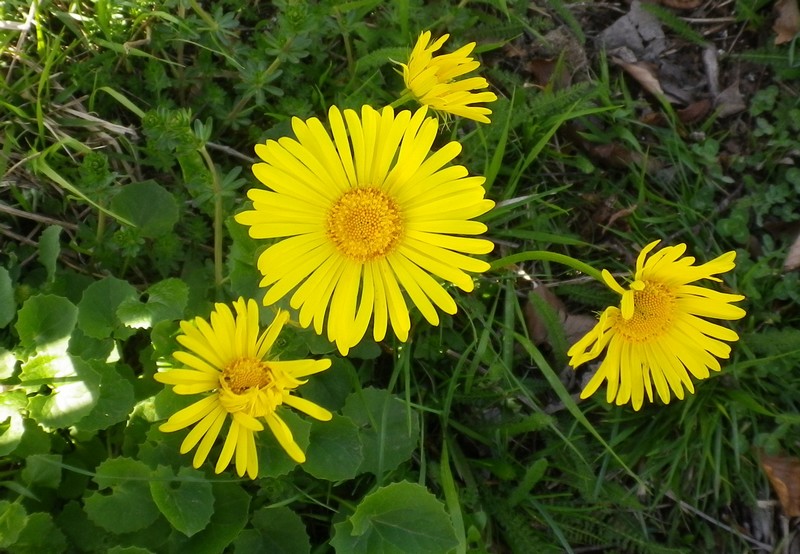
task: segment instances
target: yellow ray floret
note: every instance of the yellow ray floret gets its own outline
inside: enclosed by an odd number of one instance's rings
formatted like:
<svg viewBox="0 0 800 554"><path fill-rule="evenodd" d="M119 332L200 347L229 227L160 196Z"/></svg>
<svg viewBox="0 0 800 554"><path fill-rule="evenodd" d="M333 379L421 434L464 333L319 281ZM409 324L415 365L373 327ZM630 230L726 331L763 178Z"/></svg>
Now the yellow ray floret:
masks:
<svg viewBox="0 0 800 554"><path fill-rule="evenodd" d="M686 250L686 244L663 248L647 258L659 241L646 245L638 257L633 281L627 290L621 286L608 271L603 270L603 277L607 285L621 296L620 307L608 307L601 315L598 324L569 350L570 364L574 367L597 357L607 348L605 358L582 392L580 398L586 398L595 392L603 381L607 381L607 401L620 405L631 403L636 411L640 409L646 396L651 403L654 399L654 391L665 404L670 402L672 392L679 399L684 398L684 389L695 392L691 376L697 379L709 378L710 372L722 369L717 358L728 359L731 349L727 342L738 341L738 335L730 329L704 319L738 320L746 315L743 309L731 304L745 299L742 295L725 293L690 284L700 279L721 280L715 276L734 269L735 252L728 252L705 264L695 265L693 257L682 257Z"/></svg>
<svg viewBox="0 0 800 554"><path fill-rule="evenodd" d="M278 361L270 351L288 317L288 312L280 311L264 333L260 333L258 307L254 300L240 298L234 304L235 315L226 304L217 303L209 322L199 317L181 323L181 333L176 340L186 349L174 353L173 357L181 366L155 374L156 381L173 386L173 391L178 394L206 394L202 399L172 415L159 429L164 432L172 432L193 426L182 443L180 450L182 455L196 448L192 466L198 468L206 459L227 421L227 434L215 468L216 473L223 471L233 459L237 473L254 479L258 474L258 460L255 435L268 426L289 456L299 463L305 462L305 455L293 439L291 432L277 412L282 403L322 421L331 420L332 414L314 403L293 395L293 391L305 382L302 378L330 368L330 360L304 360Z"/></svg>
<svg viewBox="0 0 800 554"><path fill-rule="evenodd" d="M411 327L407 297L432 325L440 323L437 309L453 315L457 306L440 281L448 281L468 292L474 288L472 273L487 271L489 264L470 255L490 253L493 243L473 236L486 232L485 224L470 220L491 210L495 202L484 198L483 177L470 177L463 166L447 166L460 151L460 145L454 141L435 151L431 151L437 128L436 119L426 116L426 110L395 112L388 107L379 112L365 105L359 113L334 107L329 110L330 134L317 118L291 121L297 139L285 138L256 145L256 152L263 162L253 165L253 173L267 188L248 191L254 207L235 216L236 221L249 227L250 236L257 239L283 239L269 246L256 261L266 291L264 302L268 306L289 295L291 308L299 310L299 323L322 334L324 329L343 355L361 340L372 321L374 340L383 340L390 325L400 340L406 341Z"/></svg>
<svg viewBox="0 0 800 554"><path fill-rule="evenodd" d="M408 92L422 104L435 110L489 124L490 109L473 104L496 101L497 97L494 93L482 90L490 86L483 77L474 77L458 80L462 76L477 69L480 63L469 56L475 46L474 41L451 53L434 56L450 35L444 35L431 43L431 31L424 31L420 36L412 51L407 64L401 64L405 85Z"/></svg>

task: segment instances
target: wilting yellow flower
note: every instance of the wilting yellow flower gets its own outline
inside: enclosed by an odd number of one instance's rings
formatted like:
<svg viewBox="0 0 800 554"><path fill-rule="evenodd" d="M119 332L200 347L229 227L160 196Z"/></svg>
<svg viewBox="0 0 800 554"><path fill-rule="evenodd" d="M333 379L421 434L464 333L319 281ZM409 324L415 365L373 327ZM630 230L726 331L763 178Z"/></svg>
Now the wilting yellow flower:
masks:
<svg viewBox="0 0 800 554"><path fill-rule="evenodd" d="M670 403L670 388L678 399L684 398L684 388L694 394L694 386L689 374L698 379L709 378L709 370L717 371L721 369L717 358L728 359L731 347L722 341L737 341L739 336L734 331L703 319L738 320L746 315L744 309L730 304L745 299L742 295L724 293L690 284L701 279L720 281L715 275L734 269L735 252L728 252L709 262L695 266L693 257L681 257L687 248L685 244L664 248L645 260L659 241L646 245L638 257L633 281L626 291L606 269L602 274L607 285L622 296L620 308L610 307L603 312L597 325L569 350L570 365L575 367L598 356L608 346L606 357L581 394L581 398L586 398L595 392L603 381L607 380L607 401L621 405L631 402L635 411L641 408L645 394L650 402L654 400L653 387L664 403Z"/></svg>
<svg viewBox="0 0 800 554"><path fill-rule="evenodd" d="M218 474L230 463L235 452L236 473L254 478L259 474L255 434L265 428L259 418L265 422L289 456L299 463L305 462L305 456L296 443L289 428L276 411L283 403L322 421L331 420L330 412L309 401L291 394L293 390L305 382L302 378L330 368L331 360L303 360L281 361L271 359L270 350L288 318L288 312L280 311L266 330L260 334L258 306L254 300L239 298L234 304L235 316L227 305L218 302L210 317L210 323L200 317L180 323L183 334L176 339L186 350L173 353L173 357L185 367L156 373L155 380L174 386L173 391L184 396L211 392L195 403L175 413L159 429L164 432L172 432L194 425L182 443L180 451L183 455L197 446L192 465L197 469L206 459L226 420L231 419L227 435L215 468Z"/></svg>
<svg viewBox="0 0 800 554"><path fill-rule="evenodd" d="M450 36L446 34L430 44L431 32L426 30L420 36L410 56L408 64L401 64L406 88L420 103L433 109L485 123L491 122L487 116L492 113L489 108L473 105L482 102L492 102L498 98L493 92L472 92L488 88L488 82L483 77L473 77L457 81L455 79L478 68L480 63L469 56L476 44L470 43L452 53L434 56L434 52L438 51Z"/></svg>
<svg viewBox="0 0 800 554"><path fill-rule="evenodd" d="M236 221L249 227L250 236L259 240L286 237L261 253L257 265L264 277L260 284L268 288L263 302L269 306L294 290L289 303L299 311L299 323L306 328L313 322L316 333L321 334L327 316L327 336L344 355L362 339L372 318L374 340L384 339L389 321L399 339L406 341L410 328L409 312L401 287L431 325L440 322L436 307L452 315L457 309L454 300L432 274L470 292L474 286L470 273L487 271L489 264L463 254L487 254L494 247L488 240L453 235L477 235L486 231L485 224L469 220L490 210L495 203L484 198L483 177L469 177L463 165L444 167L461 151L461 145L453 141L431 154L438 123L422 108L413 114L407 109L396 114L388 107L379 112L365 105L360 114L350 109L342 113L334 105L328 114L333 140L318 118L291 120L297 140L285 138L256 145L256 153L264 161L253 166L254 175L270 190L252 189L247 192L254 209L237 214Z"/></svg>

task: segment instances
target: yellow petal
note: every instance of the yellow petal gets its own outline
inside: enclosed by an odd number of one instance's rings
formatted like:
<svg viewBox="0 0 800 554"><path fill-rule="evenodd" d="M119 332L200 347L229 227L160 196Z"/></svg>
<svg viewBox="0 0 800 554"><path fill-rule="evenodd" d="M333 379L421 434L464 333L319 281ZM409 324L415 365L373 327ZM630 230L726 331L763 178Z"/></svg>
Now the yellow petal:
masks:
<svg viewBox="0 0 800 554"><path fill-rule="evenodd" d="M279 310L272 322L260 337L257 352L257 358L262 359L267 355L281 331L283 327L289 318L289 313L284 310Z"/></svg>
<svg viewBox="0 0 800 554"><path fill-rule="evenodd" d="M229 429L222 449L215 468L215 473L219 474L228 466L232 458L237 445L240 428L239 424L235 420L232 421Z"/></svg>
<svg viewBox="0 0 800 554"><path fill-rule="evenodd" d="M292 396L287 393L285 393L283 397L283 403L300 411L320 421L328 421L332 419L332 414L327 410L310 401L300 397Z"/></svg>
<svg viewBox="0 0 800 554"><path fill-rule="evenodd" d="M211 448L216 440L224 422L226 420L227 414L224 410L219 410L212 424L201 440L193 458L193 467L198 468L206 460Z"/></svg>
<svg viewBox="0 0 800 554"><path fill-rule="evenodd" d="M378 266L387 304L390 322L395 333L400 340L406 342L410 328L410 321L408 309L401 293L396 279L388 263Z"/></svg>
<svg viewBox="0 0 800 554"><path fill-rule="evenodd" d="M388 260L389 264L394 274L399 281L403 288L408 294L411 300L430 324L435 326L439 324L439 318L438 314L428 298L423 292L415 280L406 269L406 265L412 265L414 264L398 262L402 257L389 255Z"/></svg>
<svg viewBox="0 0 800 554"><path fill-rule="evenodd" d="M207 433L212 427L214 423L221 415L224 420L225 412L221 406L217 406L214 410L209 413L195 425L183 440L180 449L180 453L185 454L194 448L197 444Z"/></svg>
<svg viewBox="0 0 800 554"><path fill-rule="evenodd" d="M173 432L184 428L200 420L213 410L219 405L219 400L216 394L204 398L187 407L180 410L171 416L166 423L162 424L159 428L162 432Z"/></svg>
<svg viewBox="0 0 800 554"><path fill-rule="evenodd" d="M270 361L268 366L274 367L280 371L285 373L293 377L298 378L307 376L319 373L331 367L331 359L323 359L321 360L302 360L280 361Z"/></svg>
<svg viewBox="0 0 800 554"><path fill-rule="evenodd" d="M305 455L294 440L290 430L283 420L275 414L271 414L265 417L266 422L281 446L292 459L298 463L304 463L306 458Z"/></svg>
<svg viewBox="0 0 800 554"><path fill-rule="evenodd" d="M237 438L237 442L235 456L235 465L237 474L241 477L247 472L249 471L248 462L251 457L249 451L251 443L254 448L254 440L252 431L244 427L240 426Z"/></svg>

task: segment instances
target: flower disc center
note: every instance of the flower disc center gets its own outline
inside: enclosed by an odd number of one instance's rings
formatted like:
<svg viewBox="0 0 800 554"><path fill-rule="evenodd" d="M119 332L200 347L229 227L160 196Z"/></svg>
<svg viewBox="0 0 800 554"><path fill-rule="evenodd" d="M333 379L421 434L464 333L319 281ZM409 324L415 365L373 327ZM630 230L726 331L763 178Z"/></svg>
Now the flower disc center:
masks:
<svg viewBox="0 0 800 554"><path fill-rule="evenodd" d="M273 384L273 378L272 373L267 364L259 360L250 358L244 358L236 361L225 368L222 373L221 379L228 389L237 394L241 394L250 389L259 389Z"/></svg>
<svg viewBox="0 0 800 554"><path fill-rule="evenodd" d="M627 340L634 342L647 342L661 335L671 327L676 300L675 296L668 287L661 283L645 282L644 290L634 291L634 307L633 316L628 320L619 318L620 332Z"/></svg>
<svg viewBox="0 0 800 554"><path fill-rule="evenodd" d="M327 236L344 256L359 262L365 262L384 257L394 249L403 234L403 222L398 204L389 196L376 188L363 188L348 191L333 204L327 215L326 228Z"/></svg>

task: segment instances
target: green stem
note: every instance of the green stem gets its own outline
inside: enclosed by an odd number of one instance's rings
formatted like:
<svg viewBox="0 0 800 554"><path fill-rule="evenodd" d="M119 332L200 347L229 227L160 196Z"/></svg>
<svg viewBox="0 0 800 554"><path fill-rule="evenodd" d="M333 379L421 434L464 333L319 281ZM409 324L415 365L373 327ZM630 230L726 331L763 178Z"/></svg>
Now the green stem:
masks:
<svg viewBox="0 0 800 554"><path fill-rule="evenodd" d="M210 30L215 31L218 29L218 25L214 18L209 14L200 6L196 0L189 0L190 5L197 15L209 26Z"/></svg>
<svg viewBox="0 0 800 554"><path fill-rule="evenodd" d="M407 102L413 100L414 96L409 90L405 90L401 96L389 105L389 107L394 108L401 106Z"/></svg>
<svg viewBox="0 0 800 554"><path fill-rule="evenodd" d="M98 214L97 228L96 233L96 240L98 244L99 244L103 236L106 225L106 216L104 212L100 211Z"/></svg>
<svg viewBox="0 0 800 554"><path fill-rule="evenodd" d="M213 223L214 237L214 276L215 286L219 289L223 280L222 232L223 222L222 193L218 174L212 159L203 145L199 151L211 174L214 199L214 219Z"/></svg>
<svg viewBox="0 0 800 554"><path fill-rule="evenodd" d="M254 93L246 92L229 113L226 119L227 123L234 121L240 112L242 111L253 96ZM278 70L281 64L282 56L279 54L265 71L265 79L269 77ZM287 52L292 43L295 38L289 38L286 43L282 48L282 53Z"/></svg>
<svg viewBox="0 0 800 554"><path fill-rule="evenodd" d="M587 264L569 256L552 252L544 251L528 251L504 257L494 261L491 265L491 269L498 269L513 264L525 261L546 261L555 262L570 267L587 275L603 283L601 272Z"/></svg>

